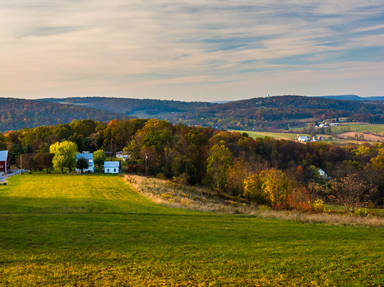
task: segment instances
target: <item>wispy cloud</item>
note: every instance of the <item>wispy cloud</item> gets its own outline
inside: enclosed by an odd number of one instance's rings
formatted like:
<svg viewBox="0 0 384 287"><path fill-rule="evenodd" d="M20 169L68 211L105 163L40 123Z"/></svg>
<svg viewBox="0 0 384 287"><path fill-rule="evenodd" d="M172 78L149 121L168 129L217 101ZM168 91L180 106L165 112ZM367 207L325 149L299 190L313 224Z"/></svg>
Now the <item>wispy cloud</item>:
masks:
<svg viewBox="0 0 384 287"><path fill-rule="evenodd" d="M285 1L275 0L193 0L149 0L115 1L93 0L70 1L54 0L14 0L0 3L0 75L2 82L0 93L5 96L67 96L90 95L149 97L212 100L247 97L264 95L268 91L274 94L290 93L307 94L339 93L352 92L364 95L379 95L383 89L382 80L372 81L384 72L384 2L380 0L289 0ZM342 71L347 76L338 75ZM376 69L369 69L373 64Z"/></svg>

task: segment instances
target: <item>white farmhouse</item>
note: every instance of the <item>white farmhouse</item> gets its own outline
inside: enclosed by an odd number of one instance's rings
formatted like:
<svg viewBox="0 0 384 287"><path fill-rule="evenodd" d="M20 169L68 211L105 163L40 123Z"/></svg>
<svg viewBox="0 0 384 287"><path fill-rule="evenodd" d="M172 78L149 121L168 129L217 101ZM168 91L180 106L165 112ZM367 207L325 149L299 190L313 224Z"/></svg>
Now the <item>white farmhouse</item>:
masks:
<svg viewBox="0 0 384 287"><path fill-rule="evenodd" d="M104 164L104 173L118 174L119 172L119 166L120 162L118 161L105 161Z"/></svg>

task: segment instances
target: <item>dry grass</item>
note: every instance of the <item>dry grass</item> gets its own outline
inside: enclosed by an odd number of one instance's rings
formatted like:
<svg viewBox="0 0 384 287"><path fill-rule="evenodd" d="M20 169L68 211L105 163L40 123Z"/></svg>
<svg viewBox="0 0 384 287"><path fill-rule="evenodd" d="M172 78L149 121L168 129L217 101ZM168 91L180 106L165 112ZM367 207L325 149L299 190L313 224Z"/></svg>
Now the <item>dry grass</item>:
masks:
<svg viewBox="0 0 384 287"><path fill-rule="evenodd" d="M272 218L288 220L297 222L314 223L324 223L332 225L363 225L373 227L377 227L384 226L384 217L371 216L363 217L353 216L338 214L316 213L306 213L294 211L282 211L266 210L268 211L259 212L257 215L263 218Z"/></svg>
<svg viewBox="0 0 384 287"><path fill-rule="evenodd" d="M238 202L230 200L224 200L207 188L187 186L175 183L165 180L134 175L126 175L125 178L129 184L133 186L135 190L143 194L154 202L160 204L173 207L202 211L233 214L243 214L254 215L263 218L283 219L296 222L311 223L323 223L333 225L360 225L372 227L380 227L384 226L384 217L371 216L363 217L354 216L339 214L317 213L310 213L295 211L283 211L271 210L265 207L259 207L243 202Z"/></svg>
<svg viewBox="0 0 384 287"><path fill-rule="evenodd" d="M354 132L343 132L345 133L338 134L337 137L343 139L351 139L353 140L357 137L355 136L361 137L362 140L360 141L375 142L384 142L384 138L383 136L375 135L370 133Z"/></svg>
<svg viewBox="0 0 384 287"><path fill-rule="evenodd" d="M237 214L253 214L258 209L254 206L246 203L223 199L213 192L206 188L182 185L170 181L134 175L126 175L125 178L135 189L156 203L173 207L190 209L200 211L204 211L220 213Z"/></svg>

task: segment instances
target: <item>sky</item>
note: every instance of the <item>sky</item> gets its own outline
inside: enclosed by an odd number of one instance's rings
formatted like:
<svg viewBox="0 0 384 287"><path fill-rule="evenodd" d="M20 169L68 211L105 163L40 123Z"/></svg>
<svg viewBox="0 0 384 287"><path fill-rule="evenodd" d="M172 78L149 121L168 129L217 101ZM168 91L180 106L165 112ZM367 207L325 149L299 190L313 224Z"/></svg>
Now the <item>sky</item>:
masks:
<svg viewBox="0 0 384 287"><path fill-rule="evenodd" d="M314 96L342 94L357 94L361 96L384 96L384 0L159 0L13 0L0 2L0 97L38 98L53 97L97 96L208 101L234 100L264 96L268 93L273 96L288 94Z"/></svg>

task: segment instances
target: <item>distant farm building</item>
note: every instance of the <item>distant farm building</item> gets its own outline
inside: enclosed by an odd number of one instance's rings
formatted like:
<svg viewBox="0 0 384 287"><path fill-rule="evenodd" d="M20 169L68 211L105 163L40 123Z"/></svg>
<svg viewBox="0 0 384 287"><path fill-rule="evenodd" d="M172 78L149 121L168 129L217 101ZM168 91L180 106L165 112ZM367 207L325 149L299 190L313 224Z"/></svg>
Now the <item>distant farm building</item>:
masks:
<svg viewBox="0 0 384 287"><path fill-rule="evenodd" d="M88 168L83 170L83 172L93 173L94 172L94 168L93 153L87 152L89 151L84 151L84 152L76 154L76 161L77 161L81 158L83 158L87 160L88 162ZM81 170L76 168L76 172L81 172Z"/></svg>
<svg viewBox="0 0 384 287"><path fill-rule="evenodd" d="M306 136L298 136L297 139L299 142L310 142L311 141L310 137Z"/></svg>
<svg viewBox="0 0 384 287"><path fill-rule="evenodd" d="M8 156L8 151L6 150L2 150L4 151L0 151L0 173L7 173L9 171L10 167L10 160Z"/></svg>
<svg viewBox="0 0 384 287"><path fill-rule="evenodd" d="M117 174L120 172L119 167L120 162L116 161L105 161L104 164L104 173Z"/></svg>
<svg viewBox="0 0 384 287"><path fill-rule="evenodd" d="M127 161L128 157L129 159L128 155L124 154L121 150L120 152L116 152L116 158L120 159L124 161Z"/></svg>

